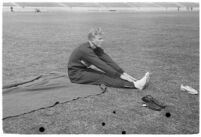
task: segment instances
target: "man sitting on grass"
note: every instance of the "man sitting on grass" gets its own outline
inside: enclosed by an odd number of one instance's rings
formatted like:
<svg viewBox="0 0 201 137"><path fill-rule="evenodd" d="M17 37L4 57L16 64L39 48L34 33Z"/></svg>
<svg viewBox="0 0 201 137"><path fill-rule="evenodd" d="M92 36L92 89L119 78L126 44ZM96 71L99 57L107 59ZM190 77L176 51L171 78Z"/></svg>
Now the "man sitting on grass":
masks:
<svg viewBox="0 0 201 137"><path fill-rule="evenodd" d="M99 85L103 84L110 87L125 88L136 88L140 90L142 90L145 88L149 81L150 75L148 71L143 78L139 80L137 80L128 74L113 61L108 54L107 55L101 47L103 40L103 33L100 27L96 29L93 29L89 32L88 37L88 42L82 44L73 51L70 57L68 65L68 74L70 79L72 83L84 84Z"/></svg>

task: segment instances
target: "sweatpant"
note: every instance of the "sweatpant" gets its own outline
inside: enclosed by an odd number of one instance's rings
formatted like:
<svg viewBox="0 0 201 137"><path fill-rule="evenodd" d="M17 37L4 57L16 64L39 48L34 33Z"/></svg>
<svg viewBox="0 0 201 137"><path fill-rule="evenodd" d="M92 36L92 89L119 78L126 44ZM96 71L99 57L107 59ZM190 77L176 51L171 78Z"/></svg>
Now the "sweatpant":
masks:
<svg viewBox="0 0 201 137"><path fill-rule="evenodd" d="M131 88L136 89L136 88L133 83L125 80L123 80L120 78L114 78L109 76L102 72L98 71L89 68L85 69L81 71L78 71L80 72L75 74L78 76L72 76L72 75L69 70L68 74L69 72L69 77L72 83L85 84L95 85L99 85L104 84L104 85L109 87L124 88Z"/></svg>

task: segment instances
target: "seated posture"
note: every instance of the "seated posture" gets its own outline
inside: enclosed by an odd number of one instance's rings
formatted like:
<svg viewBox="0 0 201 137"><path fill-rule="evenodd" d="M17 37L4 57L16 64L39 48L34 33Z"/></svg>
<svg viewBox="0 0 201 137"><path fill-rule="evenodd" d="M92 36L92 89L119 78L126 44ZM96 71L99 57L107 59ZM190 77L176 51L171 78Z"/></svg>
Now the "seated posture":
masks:
<svg viewBox="0 0 201 137"><path fill-rule="evenodd" d="M99 85L103 84L110 87L125 88L138 88L136 89L142 90L145 88L149 81L150 75L148 71L143 78L139 80L138 80L134 78L128 74L113 61L109 55L105 53L103 49L101 47L103 40L103 33L101 29L97 28L98 29L93 29L89 32L88 37L88 42L82 44L73 51L70 57L68 64L68 74L70 79L72 83L84 84Z"/></svg>

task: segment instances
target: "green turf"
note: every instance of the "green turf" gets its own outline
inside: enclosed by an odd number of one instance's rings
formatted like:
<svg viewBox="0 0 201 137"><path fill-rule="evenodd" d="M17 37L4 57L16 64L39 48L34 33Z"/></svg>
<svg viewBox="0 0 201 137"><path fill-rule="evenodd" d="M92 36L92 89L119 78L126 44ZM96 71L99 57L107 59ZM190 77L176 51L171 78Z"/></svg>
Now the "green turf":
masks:
<svg viewBox="0 0 201 137"><path fill-rule="evenodd" d="M196 95L191 95L179 90L181 83L189 85L198 90L199 88L199 12L167 13L75 13L59 12L57 13L42 13L38 14L32 13L3 13L3 84L13 81L20 81L28 77L51 71L59 71L66 72L68 59L73 49L81 43L86 41L87 37L86 35L90 28L98 26L102 27L105 32L103 47L123 69L137 78L142 77L146 71L152 72L151 82L148 88L141 93L136 90L113 90L102 95L78 100L54 107L52 113L47 116L42 113L47 113L51 110L42 110L16 118L6 119L3 122L4 131L11 133L35 133L40 123L48 128L45 133L115 133L120 134L124 130L128 133L165 133L194 134L199 132L199 97ZM138 103L141 97L148 94L150 94L170 106L170 110L174 115L169 119L163 117L163 113L153 111L140 107ZM114 116L112 112L115 108L118 115ZM100 125L103 120L107 124L103 127Z"/></svg>

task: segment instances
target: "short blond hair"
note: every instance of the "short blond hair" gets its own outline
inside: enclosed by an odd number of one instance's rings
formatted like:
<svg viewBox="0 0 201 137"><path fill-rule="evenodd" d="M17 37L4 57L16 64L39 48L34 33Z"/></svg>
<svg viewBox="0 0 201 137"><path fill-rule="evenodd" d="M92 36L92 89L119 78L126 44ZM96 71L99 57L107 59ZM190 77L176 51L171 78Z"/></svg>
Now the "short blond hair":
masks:
<svg viewBox="0 0 201 137"><path fill-rule="evenodd" d="M101 28L99 26L98 28L94 28L90 29L90 30L88 34L88 40L92 41L90 40L92 40L97 36L102 36L103 34L103 32Z"/></svg>

